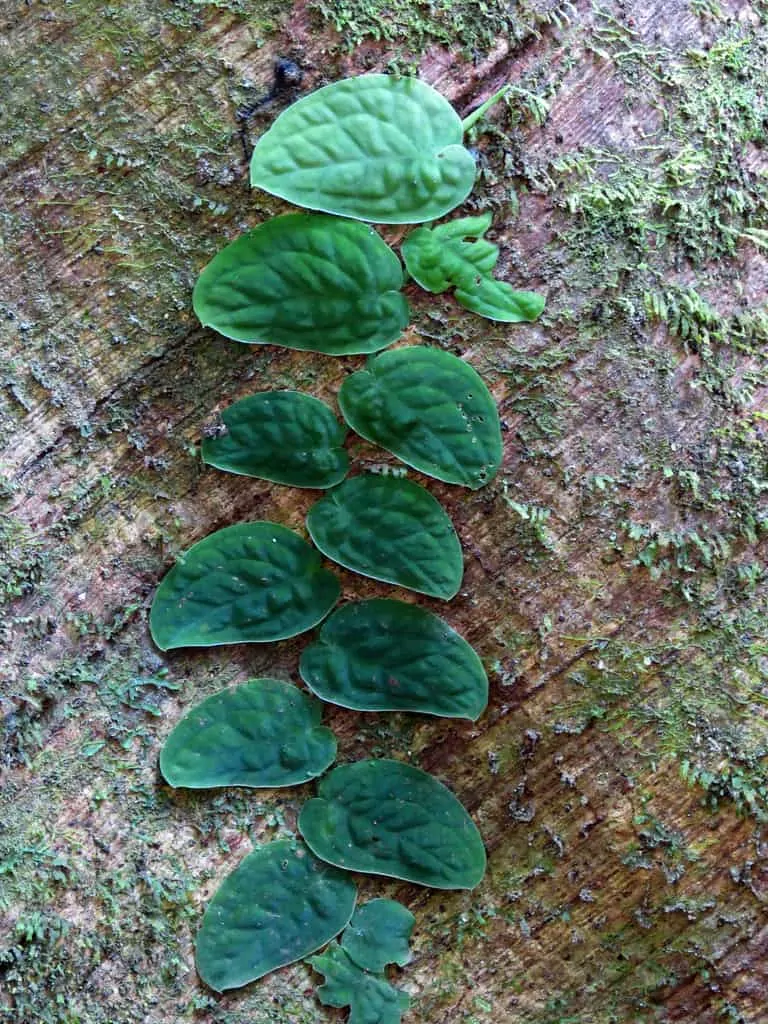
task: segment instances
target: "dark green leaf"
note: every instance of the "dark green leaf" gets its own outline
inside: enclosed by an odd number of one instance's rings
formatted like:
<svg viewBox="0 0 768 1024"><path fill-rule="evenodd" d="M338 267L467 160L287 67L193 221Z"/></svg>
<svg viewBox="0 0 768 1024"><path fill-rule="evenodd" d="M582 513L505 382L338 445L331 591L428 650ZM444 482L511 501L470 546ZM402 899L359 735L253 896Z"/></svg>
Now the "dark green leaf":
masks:
<svg viewBox="0 0 768 1024"><path fill-rule="evenodd" d="M461 583L463 568L461 547L450 520L443 508L425 489L408 480L387 476L361 475L345 481L312 507L307 518L307 526L314 542L325 555L344 566L369 577L409 588L433 596L448 600L456 594Z"/></svg>
<svg viewBox="0 0 768 1024"><path fill-rule="evenodd" d="M492 217L489 213L478 217L460 218L434 228L418 228L407 236L402 246L402 254L409 273L424 288L437 294L455 286L455 297L462 306L491 320L510 322L534 321L544 309L545 299L534 292L515 291L509 284L495 280L491 275L498 259L498 247L489 242L482 237L491 225Z"/></svg>
<svg viewBox="0 0 768 1024"><path fill-rule="evenodd" d="M419 471L447 482L461 484L476 489L486 484L496 475L502 459L502 443L499 419L495 403L483 381L472 367L454 355L435 348L412 346L391 351L369 360L365 369L352 374L343 382L338 403L347 422L361 436L385 448Z"/></svg>
<svg viewBox="0 0 768 1024"><path fill-rule="evenodd" d="M302 783L323 773L336 757L336 740L330 729L321 726L322 706L290 684L275 679L256 679L209 697L190 711L173 730L161 751L160 766L163 776L174 787L204 788L221 786L280 787Z"/></svg>
<svg viewBox="0 0 768 1024"><path fill-rule="evenodd" d="M348 455L342 447L346 433L327 405L312 396L293 391L261 392L236 402L221 413L224 430L202 440L202 456L206 463L231 472L262 478L277 483L310 488L328 488L340 482L348 471Z"/></svg>
<svg viewBox="0 0 768 1024"><path fill-rule="evenodd" d="M350 1006L350 1013L347 1024L400 1024L401 1016L410 1007L410 1000L407 994L395 988L380 974L373 974L361 969L337 942L332 942L324 953L310 958L309 962L314 969L325 976L325 983L317 989L317 994L322 1004L337 1007Z"/></svg>
<svg viewBox="0 0 768 1024"><path fill-rule="evenodd" d="M462 146L463 124L446 99L421 80L373 74L342 80L318 90L287 108L255 146L251 163L251 183L299 206L381 223L414 223L438 218L462 203L473 187L476 170L472 155Z"/></svg>
<svg viewBox="0 0 768 1024"><path fill-rule="evenodd" d="M163 579L154 598L150 614L150 628L154 642L163 650L188 646L215 646L229 643L274 641L296 635L309 629L324 618L339 598L340 587L337 578L322 566L319 554L294 532L276 523L260 521L231 526L210 535L189 549Z"/></svg>
<svg viewBox="0 0 768 1024"><path fill-rule="evenodd" d="M397 901L382 898L372 900L357 908L341 939L341 945L350 958L362 969L380 974L388 964L406 965L411 959L409 940L415 921L414 915L405 907Z"/></svg>
<svg viewBox="0 0 768 1024"><path fill-rule="evenodd" d="M396 255L371 227L353 221L313 214L290 214L269 220L221 250L202 272L193 293L193 306L201 323L236 341L278 344L294 349L317 351L333 355L375 352L393 342L407 325L410 311L400 289L403 283L402 267Z"/></svg>
<svg viewBox="0 0 768 1024"><path fill-rule="evenodd" d="M216 991L239 987L275 969L305 957L332 939L349 922L356 899L356 888L349 876L318 860L302 844L281 839L257 848L225 879L207 907L196 941L196 959L198 971L204 982Z"/></svg>
<svg viewBox="0 0 768 1024"><path fill-rule="evenodd" d="M366 760L336 768L319 782L319 798L308 801L300 811L299 828L305 840L316 855L327 862L349 870L385 875L441 889L471 889L479 883L485 871L485 853L481 837L470 817L455 796L432 776L412 766L389 760Z"/></svg>
<svg viewBox="0 0 768 1024"><path fill-rule="evenodd" d="M480 660L472 647L441 618L420 607L395 600L374 599L347 604L334 613L322 626L318 640L303 651L300 668L303 681L322 699L349 708L366 711L408 711L477 719L487 704L488 680Z"/></svg>

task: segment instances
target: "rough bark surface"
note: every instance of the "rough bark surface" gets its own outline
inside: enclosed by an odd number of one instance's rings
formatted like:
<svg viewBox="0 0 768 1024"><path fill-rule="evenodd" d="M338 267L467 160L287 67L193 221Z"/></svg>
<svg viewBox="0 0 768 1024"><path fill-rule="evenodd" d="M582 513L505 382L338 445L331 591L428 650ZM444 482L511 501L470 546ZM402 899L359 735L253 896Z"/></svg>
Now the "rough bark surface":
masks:
<svg viewBox="0 0 768 1024"><path fill-rule="evenodd" d="M183 710L223 685L265 673L294 679L303 642L158 655L145 624L154 589L176 554L215 528L266 517L299 529L314 495L202 468L196 444L216 410L253 390L293 386L329 400L360 361L233 344L196 326L189 295L198 271L225 241L284 207L247 187L246 148L294 97L335 78L377 69L416 70L466 114L506 81L515 89L473 134L481 173L467 210L492 209L502 277L548 295L547 311L537 326L492 325L412 286L409 337L465 355L490 383L504 419L505 462L497 480L477 493L428 482L452 514L466 554L464 589L441 613L476 646L492 678L489 710L477 724L328 710L344 761L377 754L411 760L449 785L474 815L490 852L487 879L473 893L447 894L375 879L362 882L363 895L396 895L416 913L415 960L398 979L414 1000L407 1021L562 1023L767 1021L768 861L766 534L768 391L766 375L768 5L712 0L489 4L408 0L280 3L141 0L130 4L7 2L0 9L0 435L0 574L3 747L0 765L0 1020L22 1022L262 1024L344 1019L314 1001L310 968L297 964L224 998L204 990L193 969L193 936L207 898L254 841L290 834L307 791L175 793L157 775L158 749ZM305 73L300 87L274 91L274 59L291 58ZM343 573L345 598L392 591ZM362 467L393 460L357 441L351 451Z"/></svg>

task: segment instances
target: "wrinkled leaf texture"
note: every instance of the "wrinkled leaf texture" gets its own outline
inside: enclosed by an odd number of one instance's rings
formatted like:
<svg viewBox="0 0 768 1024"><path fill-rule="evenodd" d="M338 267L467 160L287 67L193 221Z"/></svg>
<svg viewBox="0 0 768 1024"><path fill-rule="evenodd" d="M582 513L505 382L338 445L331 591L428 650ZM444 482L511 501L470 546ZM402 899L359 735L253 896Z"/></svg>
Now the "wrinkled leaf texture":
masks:
<svg viewBox="0 0 768 1024"><path fill-rule="evenodd" d="M443 481L477 489L485 485L496 475L502 459L502 439L497 407L484 382L470 365L448 352L425 346L411 346L396 349L370 359L365 368L345 378L339 394L339 403L346 422L361 436L387 449L415 469Z"/></svg>
<svg viewBox="0 0 768 1024"><path fill-rule="evenodd" d="M456 300L464 307L491 320L506 322L530 322L536 320L544 308L545 298L533 292L514 290L508 283L496 280L492 275L499 253L499 248L482 237L491 225L492 215L488 213L477 217L459 218L433 228L418 228L408 235L401 246L408 273L424 288L437 294L454 286Z"/></svg>
<svg viewBox="0 0 768 1024"><path fill-rule="evenodd" d="M196 961L199 974L207 985L219 992L244 985L263 976L273 970L302 958L320 948L341 931L351 918L356 900L356 888L349 875L315 858L303 844L288 840L278 840L257 848L224 880L207 907L196 941Z"/></svg>
<svg viewBox="0 0 768 1024"><path fill-rule="evenodd" d="M316 855L327 862L352 871L385 875L441 889L471 889L479 883L485 871L485 850L478 830L457 798L435 778L415 767L392 760L364 760L336 768L319 782L318 798L307 801L299 814L299 828L304 839Z"/></svg>
<svg viewBox="0 0 768 1024"><path fill-rule="evenodd" d="M286 682L268 679L256 679L212 695L192 709L175 727L164 744L160 757L161 772L168 783L173 787L204 788L226 786L264 787L268 788L290 786L307 781L323 773L336 757L336 740L331 730L321 725L322 705Z"/></svg>
<svg viewBox="0 0 768 1024"><path fill-rule="evenodd" d="M154 641L161 650L189 646L212 646L242 642L266 642L292 637L313 627L325 617L338 599L340 588L337 578L322 566L319 553L293 531L267 520L229 526L206 537L183 554L160 583L150 611L150 629Z"/></svg>
<svg viewBox="0 0 768 1024"><path fill-rule="evenodd" d="M221 413L224 431L202 440L202 456L206 463L230 472L257 477L281 484L309 488L328 488L340 482L347 474L349 462L347 454L342 446L346 432L327 405L312 396L294 391L269 391L250 396L232 404Z"/></svg>
<svg viewBox="0 0 768 1024"><path fill-rule="evenodd" d="M448 515L439 503L428 491L411 481L389 476L360 475L346 480L314 505L307 516L307 526L314 543L328 557L349 569L378 580L396 584L432 596L448 600L455 596L461 584L463 565L460 543Z"/></svg>
<svg viewBox="0 0 768 1024"><path fill-rule="evenodd" d="M323 953L308 959L313 969L325 976L325 983L316 990L321 1004L336 1007L350 1006L350 1013L347 1024L400 1024L402 1014L408 1010L410 1003L408 995L392 986L382 973L370 973L356 964L342 946L333 941Z"/></svg>
<svg viewBox="0 0 768 1024"><path fill-rule="evenodd" d="M354 710L371 711L408 711L476 720L484 710L488 700L488 680L481 661L471 646L440 617L415 605L391 599L372 599L347 604L336 611L322 625L318 639L304 650L300 664L301 676L309 688L322 699Z"/></svg>
<svg viewBox="0 0 768 1024"><path fill-rule="evenodd" d="M379 897L357 907L349 924L341 936L341 947L357 965L365 970L377 973L383 972L387 964L407 965L411 959L409 944L415 921L414 915L399 902Z"/></svg>
<svg viewBox="0 0 768 1024"><path fill-rule="evenodd" d="M335 355L369 353L382 349L398 338L410 319L407 303L401 292L403 273L399 259L371 227L351 220L315 214L296 213L273 218L237 239L218 253L201 274L193 292L193 307L202 324L229 338L243 342L272 344Z"/></svg>
<svg viewBox="0 0 768 1024"><path fill-rule="evenodd" d="M417 223L438 218L461 204L471 191L476 172L473 156L462 146L463 123L445 98L425 83L413 78L368 74L326 85L288 107L256 144L251 161L251 184L305 208L381 223Z"/></svg>

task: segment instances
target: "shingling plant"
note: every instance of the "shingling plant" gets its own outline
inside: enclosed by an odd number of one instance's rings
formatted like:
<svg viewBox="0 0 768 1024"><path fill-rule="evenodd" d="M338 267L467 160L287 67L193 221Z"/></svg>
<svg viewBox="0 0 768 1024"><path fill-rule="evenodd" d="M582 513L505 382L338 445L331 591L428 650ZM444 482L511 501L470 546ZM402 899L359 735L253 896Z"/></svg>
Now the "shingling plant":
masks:
<svg viewBox="0 0 768 1024"><path fill-rule="evenodd" d="M300 674L313 696L282 680L256 679L213 695L191 710L174 728L161 751L160 769L171 787L291 787L323 775L336 758L336 737L321 724L322 700L358 711L398 711L477 720L488 702L488 679L476 651L440 617L410 602L390 598L349 602L328 617L340 595L340 581L322 564L321 555L357 573L448 602L459 590L464 569L460 543L446 510L425 488L400 474L347 476L346 429L324 402L295 390L253 394L224 410L219 427L202 442L202 458L211 466L284 485L328 490L309 510L306 526L314 547L292 530L272 522L239 523L214 532L183 553L159 585L150 613L150 632L160 649L274 641L298 635L326 621L300 659ZM466 199L475 183L475 162L462 137L504 89L462 122L443 96L419 80L371 74L325 86L289 107L256 144L251 162L251 183L312 212L276 216L226 246L203 271L194 290L193 305L201 322L233 340L341 355L377 353L399 338L409 321L401 260L368 223L422 223L443 217ZM373 900L356 909L356 888L349 872L373 873L440 889L472 889L483 877L486 861L482 838L468 813L450 790L429 774L397 760L373 759L340 766L324 776L297 819L300 837L260 845L225 879L207 907L197 938L196 961L201 978L216 991L241 986L302 957L326 978L317 995L328 1006L350 1006L350 1024L398 1024L409 999L386 979L387 964L406 964L413 916L394 900ZM495 478L503 456L497 405L482 379L466 362L439 348L415 345L371 356L366 366L346 378L337 397L348 427L426 476L474 490ZM545 302L492 277L499 249L483 237L492 222L489 214L415 228L401 247L409 275L431 293L452 289L459 304L489 319L512 322L536 320Z"/></svg>

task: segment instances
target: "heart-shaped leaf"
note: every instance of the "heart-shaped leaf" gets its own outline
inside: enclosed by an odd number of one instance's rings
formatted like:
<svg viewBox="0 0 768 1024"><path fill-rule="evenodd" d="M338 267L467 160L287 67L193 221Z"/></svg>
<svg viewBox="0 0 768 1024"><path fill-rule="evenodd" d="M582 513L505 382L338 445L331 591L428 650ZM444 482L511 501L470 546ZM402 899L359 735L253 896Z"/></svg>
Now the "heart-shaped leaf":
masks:
<svg viewBox="0 0 768 1024"><path fill-rule="evenodd" d="M221 885L206 909L196 941L196 959L198 971L204 982L216 991L235 988L257 979L273 970L302 958L323 946L345 926L352 915L356 898L356 887L348 875L316 859L304 845L290 840L280 840L259 847L246 857Z"/></svg>
<svg viewBox="0 0 768 1024"><path fill-rule="evenodd" d="M394 900L380 898L369 901L356 909L350 922L342 934L341 945L350 958L360 967L367 971L381 973L388 964L406 965L411 959L409 941L415 922L414 916L406 907Z"/></svg>
<svg viewBox="0 0 768 1024"><path fill-rule="evenodd" d="M256 679L209 697L190 711L176 726L166 741L160 756L160 770L170 786L194 788L237 786L274 788L302 783L323 773L336 757L336 740L331 730L320 725L323 706L288 683L273 679Z"/></svg>
<svg viewBox="0 0 768 1024"><path fill-rule="evenodd" d="M424 346L412 346L391 351L369 360L366 368L346 377L339 394L339 403L346 421L358 434L390 451L409 465L426 474L447 482L460 484L476 489L488 483L497 473L502 457L501 429L496 405L482 379L470 365L448 352Z"/></svg>
<svg viewBox="0 0 768 1024"><path fill-rule="evenodd" d="M470 817L455 796L432 776L412 766L389 760L365 760L336 768L319 782L319 797L308 801L299 814L299 830L317 857L348 870L385 875L441 889L472 889L483 878L486 860L482 839Z"/></svg>
<svg viewBox="0 0 768 1024"><path fill-rule="evenodd" d="M346 451L341 447L347 434L326 404L309 395L293 391L276 391L260 393L240 400L223 411L221 417L223 428L202 440L202 456L206 463L231 472L265 479L277 483L310 488L328 488L338 483L346 476L349 462Z"/></svg>
<svg viewBox="0 0 768 1024"><path fill-rule="evenodd" d="M463 202L473 187L476 171L473 156L462 146L463 128L461 120L445 98L419 79L370 74L329 84L297 102L283 112L254 148L251 164L251 184L305 208L381 223L416 223L439 218Z"/></svg>
<svg viewBox="0 0 768 1024"><path fill-rule="evenodd" d="M402 1014L408 1010L410 1003L408 995L392 986L381 973L370 973L358 966L337 942L333 942L322 954L312 957L308 961L315 970L325 976L325 983L317 989L317 996L323 1005L338 1007L350 1006L350 1013L347 1024L400 1024Z"/></svg>
<svg viewBox="0 0 768 1024"><path fill-rule="evenodd" d="M186 552L160 583L150 611L150 629L154 641L161 650L189 646L214 646L231 643L272 641L291 637L310 629L325 617L338 599L340 588L337 578L322 566L319 554L295 532L275 523L261 521L231 526L209 535Z"/></svg>
<svg viewBox="0 0 768 1024"><path fill-rule="evenodd" d="M477 217L460 218L434 228L419 228L410 233L403 242L402 253L408 272L423 288L437 294L454 286L456 300L464 307L489 319L504 322L529 322L535 320L543 310L545 302L544 297L532 292L514 290L509 284L495 280L491 275L498 258L498 247L489 242L482 237L491 225L492 215L488 213Z"/></svg>
<svg viewBox="0 0 768 1024"><path fill-rule="evenodd" d="M367 711L407 711L477 719L487 705L488 680L480 660L472 647L441 618L415 605L386 598L350 603L337 610L322 626L318 640L303 651L300 666L301 676L312 691L324 700L352 709Z"/></svg>
<svg viewBox="0 0 768 1024"><path fill-rule="evenodd" d="M359 222L314 214L290 214L267 221L221 250L202 272L193 293L193 306L201 323L236 341L273 344L334 355L375 352L397 339L408 322L409 309L402 293L403 273L399 259L372 228Z"/></svg>
<svg viewBox="0 0 768 1024"><path fill-rule="evenodd" d="M446 600L455 596L461 584L463 565L460 543L449 518L437 500L423 488L411 481L389 476L362 475L346 480L313 506L307 517L307 525L314 543L329 558L358 573Z"/></svg>

